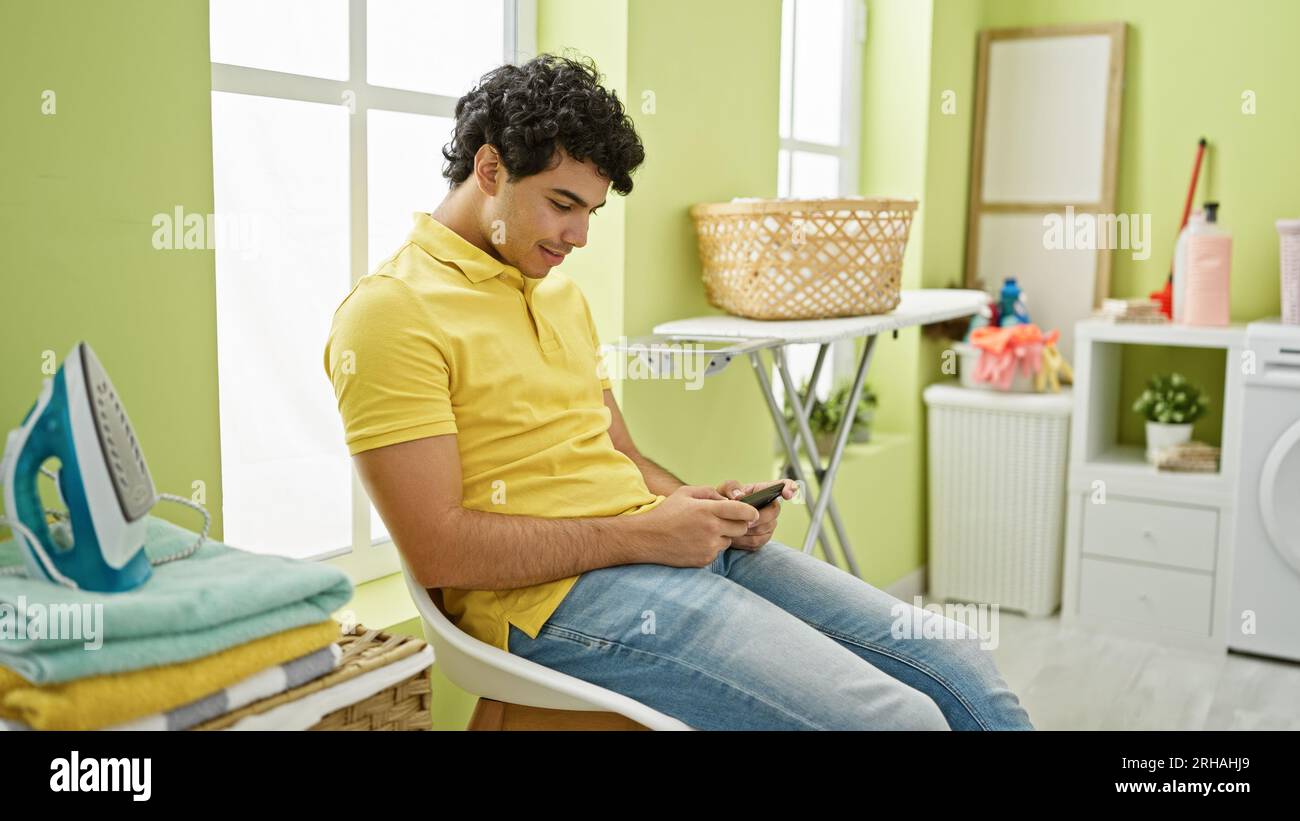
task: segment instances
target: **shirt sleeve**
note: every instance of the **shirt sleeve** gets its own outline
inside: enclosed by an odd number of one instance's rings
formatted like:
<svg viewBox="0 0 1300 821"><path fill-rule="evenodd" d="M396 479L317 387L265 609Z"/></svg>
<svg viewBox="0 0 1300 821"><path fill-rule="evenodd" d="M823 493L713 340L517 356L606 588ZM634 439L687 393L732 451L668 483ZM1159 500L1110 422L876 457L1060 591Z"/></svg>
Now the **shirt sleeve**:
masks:
<svg viewBox="0 0 1300 821"><path fill-rule="evenodd" d="M332 382L350 454L421 438L458 432L451 402L451 348L434 318L401 280L380 273L364 276L335 313L325 352L325 369Z"/></svg>
<svg viewBox="0 0 1300 821"><path fill-rule="evenodd" d="M596 367L602 391L611 389L611 381L608 375L605 353L601 348L599 334L586 299L580 288L577 288L585 314L587 324L596 358Z"/></svg>

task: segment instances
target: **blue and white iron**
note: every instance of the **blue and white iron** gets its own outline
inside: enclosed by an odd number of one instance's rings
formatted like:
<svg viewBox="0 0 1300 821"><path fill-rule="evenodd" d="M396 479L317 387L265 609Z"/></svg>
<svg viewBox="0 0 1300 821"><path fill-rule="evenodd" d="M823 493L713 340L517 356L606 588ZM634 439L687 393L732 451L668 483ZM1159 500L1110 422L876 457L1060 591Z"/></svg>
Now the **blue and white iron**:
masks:
<svg viewBox="0 0 1300 821"><path fill-rule="evenodd" d="M6 514L22 553L28 577L97 592L125 592L141 586L152 576L152 566L144 550L148 513L159 499L129 419L104 368L86 342L76 344L52 379L46 379L40 395L18 429L9 432L0 466ZM62 463L55 482L67 510L66 521L48 522L36 485L44 463L53 456Z"/></svg>

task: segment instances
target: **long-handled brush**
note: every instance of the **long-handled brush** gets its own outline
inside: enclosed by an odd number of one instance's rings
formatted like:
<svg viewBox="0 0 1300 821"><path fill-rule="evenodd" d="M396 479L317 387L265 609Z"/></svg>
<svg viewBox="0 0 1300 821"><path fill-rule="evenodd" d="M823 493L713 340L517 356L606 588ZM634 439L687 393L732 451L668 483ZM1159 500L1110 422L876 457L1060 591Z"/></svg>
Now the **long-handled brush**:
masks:
<svg viewBox="0 0 1300 821"><path fill-rule="evenodd" d="M1198 147L1195 159L1191 182L1188 190L1184 208L1178 231L1175 235L1175 247L1179 235L1188 222L1198 181L1203 158L1207 144L1206 139L1202 137L1198 142ZM1172 282L1174 262L1171 257L1170 268L1165 286L1160 290L1149 293L1149 297L1159 302L1162 311L1168 318L1172 319Z"/></svg>

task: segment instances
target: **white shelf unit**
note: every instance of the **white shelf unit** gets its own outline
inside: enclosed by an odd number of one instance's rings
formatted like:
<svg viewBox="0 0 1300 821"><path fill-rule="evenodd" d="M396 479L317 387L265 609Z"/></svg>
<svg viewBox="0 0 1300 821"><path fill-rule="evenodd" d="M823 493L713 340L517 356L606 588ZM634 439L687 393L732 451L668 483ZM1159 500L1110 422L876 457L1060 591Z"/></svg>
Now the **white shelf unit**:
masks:
<svg viewBox="0 0 1300 821"><path fill-rule="evenodd" d="M1075 406L1071 437L1062 620L1067 623L1193 649L1225 651L1231 581L1233 519L1239 463L1245 325L1218 327L1122 324L1089 318L1075 324ZM1146 462L1143 447L1118 443L1119 414L1129 412L1121 403L1122 354L1125 344L1218 349L1226 351L1222 410L1219 473L1162 472Z"/></svg>

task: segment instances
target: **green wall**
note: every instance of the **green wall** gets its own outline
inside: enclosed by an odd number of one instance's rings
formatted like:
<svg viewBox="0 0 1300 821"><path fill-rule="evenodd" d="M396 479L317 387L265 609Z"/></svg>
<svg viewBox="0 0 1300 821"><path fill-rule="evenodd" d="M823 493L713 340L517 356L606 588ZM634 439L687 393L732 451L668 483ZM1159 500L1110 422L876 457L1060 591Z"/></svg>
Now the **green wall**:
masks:
<svg viewBox="0 0 1300 821"><path fill-rule="evenodd" d="M624 302L625 332L630 336L650 333L656 323L719 311L707 305L701 281L695 233L687 208L698 202L725 201L738 196L775 196L779 90L780 0L732 0L648 2L629 2L629 90L635 123L647 149L647 161L638 178L638 190L628 199ZM772 478L771 455L772 427L750 366L737 360L722 374L709 378L702 390L686 390L684 382L628 381L623 385L628 422L639 448L689 483L715 485L731 477L747 483Z"/></svg>
<svg viewBox="0 0 1300 821"><path fill-rule="evenodd" d="M221 488L216 366L214 256L207 250L154 250L152 216L182 207L186 214L213 211L207 4L141 0L108 3L30 2L3 0L0 56L0 256L5 318L0 325L0 429L16 427L40 390L47 350L60 362L79 339L90 343L108 370L135 426L158 489L191 497L195 481L203 481L216 539L221 537ZM179 506L163 504L157 514L196 529L196 515ZM54 114L41 113L46 90L54 92Z"/></svg>
<svg viewBox="0 0 1300 821"><path fill-rule="evenodd" d="M927 241L934 208L928 188L930 109L928 102L932 59L933 3L929 0L868 0L868 29L863 64L860 192L864 195L918 199L904 259L902 285L905 290L932 287L942 276L934 270ZM891 447L854 455L864 463L845 471L835 486L839 507L872 511L868 519L856 527L846 524L865 579L881 588L912 572L925 563L926 498L924 460L924 411L920 394L926 382L924 364L931 345L916 326L876 340L868 378L879 399L876 428L890 438Z"/></svg>

